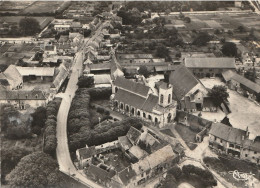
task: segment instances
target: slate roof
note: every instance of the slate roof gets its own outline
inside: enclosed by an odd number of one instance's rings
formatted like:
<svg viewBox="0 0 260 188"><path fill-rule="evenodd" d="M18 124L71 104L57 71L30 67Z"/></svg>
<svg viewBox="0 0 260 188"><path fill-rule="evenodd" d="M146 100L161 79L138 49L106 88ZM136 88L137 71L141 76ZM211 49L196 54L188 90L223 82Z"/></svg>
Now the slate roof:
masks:
<svg viewBox="0 0 260 188"><path fill-rule="evenodd" d="M169 79L169 83L173 85L173 94L174 92L173 98L180 100L193 88L199 83L200 83L190 71L185 67L181 65L175 71L171 73Z"/></svg>
<svg viewBox="0 0 260 188"><path fill-rule="evenodd" d="M224 79L227 81L232 80L234 80L245 86L250 89L256 92L256 93L260 93L260 85L255 83L248 79L230 70L228 71L227 71L222 74Z"/></svg>
<svg viewBox="0 0 260 188"><path fill-rule="evenodd" d="M152 112L154 107L158 104L158 100L159 100L158 96L152 95L150 94L149 96L142 106L142 107L141 109L147 112Z"/></svg>
<svg viewBox="0 0 260 188"><path fill-rule="evenodd" d="M110 181L110 177L111 178L116 174L115 171L111 171L109 172L103 169L93 165L90 165L88 169L87 174L96 180L100 180L103 183L107 181Z"/></svg>
<svg viewBox="0 0 260 188"><path fill-rule="evenodd" d="M38 90L32 90L28 91L22 90L16 91L18 90L0 90L0 100L46 100L46 98L42 91Z"/></svg>
<svg viewBox="0 0 260 188"><path fill-rule="evenodd" d="M225 58L221 57L217 58L212 57L212 58L205 57L205 58L204 58L189 57L185 58L185 66L189 68L228 68L235 69L235 58Z"/></svg>
<svg viewBox="0 0 260 188"><path fill-rule="evenodd" d="M221 123L213 123L209 132L209 134L211 134L217 137L229 142L238 144L242 144L243 141L242 138L243 135L245 139L246 137L246 131L239 129L234 128Z"/></svg>
<svg viewBox="0 0 260 188"><path fill-rule="evenodd" d="M16 67L19 72L22 76L27 76L31 75L40 76L54 76L54 69L56 68L52 67L17 67L19 66Z"/></svg>
<svg viewBox="0 0 260 188"><path fill-rule="evenodd" d="M128 90L132 92L140 95L144 97L147 97L148 93L150 88L149 87L139 83L132 81L129 80L122 77L117 77L115 81L114 80L114 85L120 88L120 87L126 90Z"/></svg>
<svg viewBox="0 0 260 188"><path fill-rule="evenodd" d="M144 103L146 99L146 98L143 97L133 93L120 89L118 89L117 93L115 95L114 100L117 100L124 103L137 108L141 109L141 108Z"/></svg>

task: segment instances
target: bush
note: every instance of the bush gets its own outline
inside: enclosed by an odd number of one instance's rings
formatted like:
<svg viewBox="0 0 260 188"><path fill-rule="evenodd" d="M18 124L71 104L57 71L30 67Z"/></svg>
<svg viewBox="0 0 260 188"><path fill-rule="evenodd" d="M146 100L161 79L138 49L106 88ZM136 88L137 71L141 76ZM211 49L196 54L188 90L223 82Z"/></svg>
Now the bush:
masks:
<svg viewBox="0 0 260 188"><path fill-rule="evenodd" d="M109 99L112 93L112 88L91 88L89 89L88 90L89 95L91 98L91 100L104 99Z"/></svg>
<svg viewBox="0 0 260 188"><path fill-rule="evenodd" d="M191 165L184 165L182 169L183 172L187 177L192 176L198 176L203 182L205 186L217 186L217 182L214 177L212 173L210 171L202 169L198 167Z"/></svg>
<svg viewBox="0 0 260 188"><path fill-rule="evenodd" d="M168 171L168 173L173 175L175 178L176 179L180 178L182 174L182 170L180 169L181 168L176 165Z"/></svg>

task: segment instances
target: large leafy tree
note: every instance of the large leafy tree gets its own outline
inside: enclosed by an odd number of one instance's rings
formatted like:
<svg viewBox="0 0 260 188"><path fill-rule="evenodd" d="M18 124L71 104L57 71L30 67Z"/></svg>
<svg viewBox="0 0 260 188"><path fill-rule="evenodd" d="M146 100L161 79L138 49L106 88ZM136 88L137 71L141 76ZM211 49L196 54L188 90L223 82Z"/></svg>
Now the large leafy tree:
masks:
<svg viewBox="0 0 260 188"><path fill-rule="evenodd" d="M220 85L218 86L216 85L209 91L208 96L212 98L213 102L216 106L220 106L223 102L226 102L228 97L229 97L229 95L227 91L227 88L224 86Z"/></svg>
<svg viewBox="0 0 260 188"><path fill-rule="evenodd" d="M147 67L148 66L143 65L141 67L140 65L139 71L138 69L139 74L145 76L143 77L148 78L151 73L150 72Z"/></svg>
<svg viewBox="0 0 260 188"><path fill-rule="evenodd" d="M78 83L76 84L80 87L78 88L90 88L94 86L94 77L89 77L81 76L79 79Z"/></svg>
<svg viewBox="0 0 260 188"><path fill-rule="evenodd" d="M40 27L39 22L34 18L26 18L28 17L21 19L19 23L20 31L21 31L23 35L27 35L27 36L31 35L35 35L37 33L41 30Z"/></svg>
<svg viewBox="0 0 260 188"><path fill-rule="evenodd" d="M204 32L200 32L202 33L199 33L197 37L194 39L193 44L197 46L205 46L207 43L208 42L210 41L211 37L208 33Z"/></svg>
<svg viewBox="0 0 260 188"><path fill-rule="evenodd" d="M35 152L33 153L28 155L22 158L15 168L7 177L8 182L11 187L38 187L36 188L45 187L64 187L65 184L66 186L66 176L59 171L58 165L56 161L49 156L49 155L42 152Z"/></svg>
<svg viewBox="0 0 260 188"><path fill-rule="evenodd" d="M235 43L230 42L226 42L226 44L225 42L221 49L222 53L226 56L233 57L237 56L237 47Z"/></svg>
<svg viewBox="0 0 260 188"><path fill-rule="evenodd" d="M33 118L32 125L31 123L32 127L32 132L38 135L41 134L41 129L44 127L46 119L46 108L44 107L38 107L35 112L31 115Z"/></svg>

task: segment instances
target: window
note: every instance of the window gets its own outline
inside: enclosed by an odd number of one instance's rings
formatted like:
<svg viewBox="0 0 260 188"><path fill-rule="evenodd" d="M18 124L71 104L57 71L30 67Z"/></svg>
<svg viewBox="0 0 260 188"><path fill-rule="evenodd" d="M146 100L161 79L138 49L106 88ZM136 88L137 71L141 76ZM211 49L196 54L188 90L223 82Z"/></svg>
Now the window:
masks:
<svg viewBox="0 0 260 188"><path fill-rule="evenodd" d="M146 114L144 113L143 112L143 117L146 118Z"/></svg>
<svg viewBox="0 0 260 188"><path fill-rule="evenodd" d="M248 157L247 153L246 155L245 153L245 157Z"/></svg>
<svg viewBox="0 0 260 188"><path fill-rule="evenodd" d="M202 70L204 69L199 69L200 72L204 71Z"/></svg>
<svg viewBox="0 0 260 188"><path fill-rule="evenodd" d="M255 157L252 157L252 159L255 159Z"/></svg>
<svg viewBox="0 0 260 188"><path fill-rule="evenodd" d="M257 154L256 150L255 152L254 150L254 154Z"/></svg>
<svg viewBox="0 0 260 188"><path fill-rule="evenodd" d="M140 116L140 111L139 112L138 110L137 115Z"/></svg>
<svg viewBox="0 0 260 188"><path fill-rule="evenodd" d="M161 105L163 103L164 97L161 93L160 101Z"/></svg>
<svg viewBox="0 0 260 188"><path fill-rule="evenodd" d="M168 105L171 101L171 94L169 94L168 97Z"/></svg>
<svg viewBox="0 0 260 188"><path fill-rule="evenodd" d="M234 148L234 144L229 144L229 147Z"/></svg>
<svg viewBox="0 0 260 188"><path fill-rule="evenodd" d="M222 140L220 140L220 143L222 143Z"/></svg>
<svg viewBox="0 0 260 188"><path fill-rule="evenodd" d="M210 72L214 71L212 70L214 69L209 69Z"/></svg>

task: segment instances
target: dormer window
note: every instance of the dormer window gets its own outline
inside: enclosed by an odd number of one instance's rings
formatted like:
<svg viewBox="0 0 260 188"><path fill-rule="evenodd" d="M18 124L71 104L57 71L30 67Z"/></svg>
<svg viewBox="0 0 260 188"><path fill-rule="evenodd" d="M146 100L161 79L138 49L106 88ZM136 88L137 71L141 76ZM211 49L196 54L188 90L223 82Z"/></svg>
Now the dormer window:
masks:
<svg viewBox="0 0 260 188"><path fill-rule="evenodd" d="M38 98L38 94L36 94L35 96L36 100Z"/></svg>
<svg viewBox="0 0 260 188"><path fill-rule="evenodd" d="M26 100L28 98L28 94L26 94L25 98L26 96Z"/></svg>

